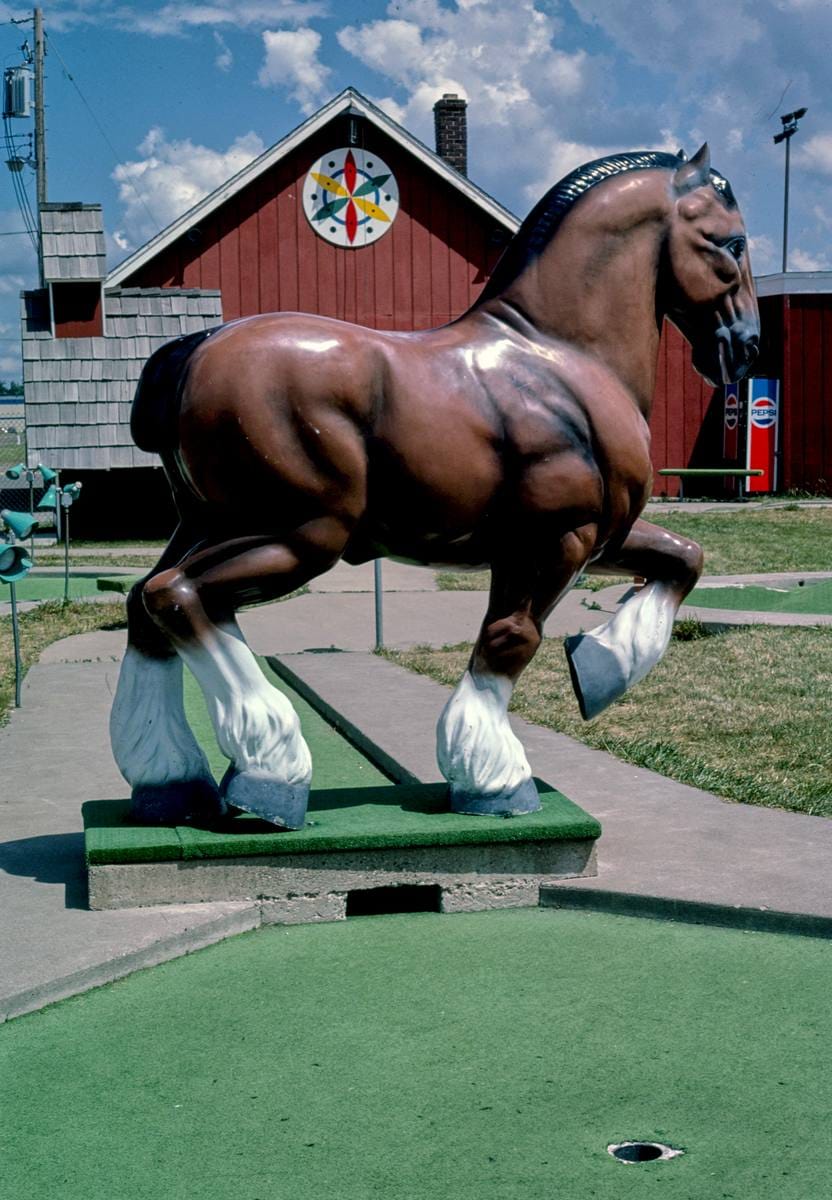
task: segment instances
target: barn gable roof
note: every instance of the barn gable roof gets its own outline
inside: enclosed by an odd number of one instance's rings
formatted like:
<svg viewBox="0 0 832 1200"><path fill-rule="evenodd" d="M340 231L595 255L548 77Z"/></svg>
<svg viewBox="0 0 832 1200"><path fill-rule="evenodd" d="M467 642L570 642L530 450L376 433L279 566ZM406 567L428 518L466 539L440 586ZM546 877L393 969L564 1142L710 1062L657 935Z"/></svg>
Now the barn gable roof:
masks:
<svg viewBox="0 0 832 1200"><path fill-rule="evenodd" d="M466 177L458 172L370 101L352 88L346 88L299 126L186 212L112 270L105 281L105 287L112 288L119 286L195 224L201 221L287 155L334 118L347 110L356 111L399 143L428 168L513 234L521 224L513 214Z"/></svg>

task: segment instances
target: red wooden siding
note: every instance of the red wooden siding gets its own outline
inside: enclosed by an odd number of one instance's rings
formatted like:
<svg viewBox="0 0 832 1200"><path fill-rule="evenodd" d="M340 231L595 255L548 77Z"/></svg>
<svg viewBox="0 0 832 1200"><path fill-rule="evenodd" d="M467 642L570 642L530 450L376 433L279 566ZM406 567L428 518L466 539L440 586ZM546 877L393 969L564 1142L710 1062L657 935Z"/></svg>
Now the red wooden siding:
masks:
<svg viewBox="0 0 832 1200"><path fill-rule="evenodd" d="M365 126L367 145L393 169L400 189L400 210L391 230L374 245L355 250L333 246L315 234L304 215L301 200L303 182L311 163L328 150L344 144L342 127L334 122L257 179L122 283L126 287L168 287L221 288L225 320L271 311L312 311L384 329L410 330L441 325L461 314L477 297L499 254L497 223L454 188L433 174L396 142L370 125Z"/></svg>
<svg viewBox="0 0 832 1200"><path fill-rule="evenodd" d="M832 492L832 295L793 295L777 299L782 343L782 424L781 428L782 468L782 487L825 493Z"/></svg>
<svg viewBox="0 0 832 1200"><path fill-rule="evenodd" d="M654 472L664 467L717 466L722 465L721 410L721 393L706 383L693 367L688 343L673 325L666 321L661 338L651 423L652 445L651 449ZM672 496L678 495L678 479L656 476L653 490L655 495L666 494ZM710 493L720 490L711 484Z"/></svg>

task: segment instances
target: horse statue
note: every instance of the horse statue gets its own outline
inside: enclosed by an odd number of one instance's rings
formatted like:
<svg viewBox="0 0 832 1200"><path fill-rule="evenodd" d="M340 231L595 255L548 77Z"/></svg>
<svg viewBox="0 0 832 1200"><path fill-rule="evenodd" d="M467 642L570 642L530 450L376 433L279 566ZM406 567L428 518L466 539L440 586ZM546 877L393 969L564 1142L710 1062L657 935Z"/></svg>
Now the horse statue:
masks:
<svg viewBox="0 0 832 1200"><path fill-rule="evenodd" d="M583 572L639 574L647 581L605 624L566 641L572 681L584 718L592 718L648 673L667 648L676 611L702 571L698 544L639 518L651 491L649 420L662 318L669 318L691 342L696 369L715 385L742 378L758 353L759 321L743 220L729 182L713 169L705 145L692 159L660 152L623 153L599 159L571 173L547 193L521 225L475 305L447 326L424 332L382 332L314 315L283 313L250 317L170 342L152 355L141 376L131 416L136 445L163 458L180 521L159 562L128 596L129 637L110 720L114 758L133 791L133 814L142 821L210 820L231 805L288 830L303 826L311 777L311 759L291 703L265 680L234 619L240 606L283 597L344 559L354 565L383 555L432 566L491 567L488 608L468 668L438 720L438 759L455 813L520 813L540 806L527 758L506 716L513 685L540 645L543 621ZM182 697L183 660L204 692L220 748L231 763L218 789L186 720Z"/></svg>

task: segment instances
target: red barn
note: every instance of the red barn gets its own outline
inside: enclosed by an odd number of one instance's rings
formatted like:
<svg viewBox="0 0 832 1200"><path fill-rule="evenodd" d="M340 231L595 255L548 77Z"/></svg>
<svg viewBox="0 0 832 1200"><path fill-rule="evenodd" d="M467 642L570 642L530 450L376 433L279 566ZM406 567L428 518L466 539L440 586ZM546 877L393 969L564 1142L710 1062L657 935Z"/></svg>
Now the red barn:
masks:
<svg viewBox="0 0 832 1200"><path fill-rule="evenodd" d="M225 320L278 310L313 312L383 329L412 330L444 324L459 315L478 295L506 241L519 224L512 214L357 93L348 89L288 136L125 261L108 277L107 287L220 289ZM349 213L355 222L350 238Z"/></svg>

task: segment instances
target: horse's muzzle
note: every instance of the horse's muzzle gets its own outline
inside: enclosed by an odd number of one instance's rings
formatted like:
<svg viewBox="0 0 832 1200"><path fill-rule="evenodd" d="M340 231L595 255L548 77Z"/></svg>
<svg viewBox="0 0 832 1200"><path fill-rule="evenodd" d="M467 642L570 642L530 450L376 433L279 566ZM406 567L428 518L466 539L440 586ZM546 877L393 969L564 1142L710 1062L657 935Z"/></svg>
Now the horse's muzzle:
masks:
<svg viewBox="0 0 832 1200"><path fill-rule="evenodd" d="M759 324L755 322L738 320L729 325L722 323L717 327L715 352L708 356L708 361L693 362L697 369L712 385L716 386L739 381L747 375L759 353Z"/></svg>

